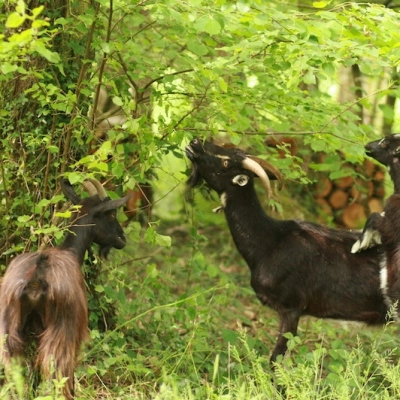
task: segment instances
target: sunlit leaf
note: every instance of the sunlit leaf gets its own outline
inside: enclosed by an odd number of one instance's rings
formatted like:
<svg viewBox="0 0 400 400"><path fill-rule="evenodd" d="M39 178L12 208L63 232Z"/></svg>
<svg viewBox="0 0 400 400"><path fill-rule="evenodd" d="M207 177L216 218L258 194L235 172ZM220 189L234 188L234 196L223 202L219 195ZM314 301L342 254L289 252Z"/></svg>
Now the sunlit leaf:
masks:
<svg viewBox="0 0 400 400"><path fill-rule="evenodd" d="M26 18L25 16L20 14L16 12L12 12L8 17L5 25L6 25L7 28L17 28L21 26L24 22Z"/></svg>

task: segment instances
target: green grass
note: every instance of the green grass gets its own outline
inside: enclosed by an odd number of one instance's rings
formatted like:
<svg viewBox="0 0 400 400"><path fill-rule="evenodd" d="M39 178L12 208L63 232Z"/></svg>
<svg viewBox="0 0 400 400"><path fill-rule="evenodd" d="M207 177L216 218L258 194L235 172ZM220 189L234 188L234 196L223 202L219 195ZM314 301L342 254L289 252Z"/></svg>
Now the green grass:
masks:
<svg viewBox="0 0 400 400"><path fill-rule="evenodd" d="M172 237L172 247L153 246L158 238L144 240L144 234L133 226L130 235L130 246L124 252L113 251L110 258L102 267L102 278L96 286L97 307L92 311L90 340L85 344L76 374L77 399L124 399L190 400L195 399L247 400L252 399L386 399L400 397L399 343L396 325L370 329L360 324L318 320L308 317L301 319L298 336L289 338L289 352L273 372L268 360L275 343L278 326L276 314L259 303L249 285L249 270L234 248L226 228L215 226L198 231L189 227L160 227L159 231ZM24 399L24 375L16 371L0 392L1 399ZM116 308L115 325L103 332L95 326L113 303ZM57 388L49 396L45 390L38 399L61 399Z"/></svg>

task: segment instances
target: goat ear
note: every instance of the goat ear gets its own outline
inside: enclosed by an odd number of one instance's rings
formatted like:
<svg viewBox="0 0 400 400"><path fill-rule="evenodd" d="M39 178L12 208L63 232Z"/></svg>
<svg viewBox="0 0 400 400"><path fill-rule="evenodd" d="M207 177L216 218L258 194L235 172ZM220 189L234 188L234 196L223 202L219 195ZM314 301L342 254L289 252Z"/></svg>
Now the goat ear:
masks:
<svg viewBox="0 0 400 400"><path fill-rule="evenodd" d="M76 205L80 203L81 199L76 193L73 187L67 179L62 179L60 183L61 189L67 200L71 201L74 205Z"/></svg>
<svg viewBox="0 0 400 400"><path fill-rule="evenodd" d="M248 181L249 181L249 177L247 175L243 174L239 174L232 179L232 183L235 184L240 185L238 186L243 186L247 185Z"/></svg>
<svg viewBox="0 0 400 400"><path fill-rule="evenodd" d="M132 195L133 194L130 194L122 198L114 200L108 200L104 201L95 207L91 210L94 214L101 212L107 212L105 211L115 210L124 205L129 199Z"/></svg>

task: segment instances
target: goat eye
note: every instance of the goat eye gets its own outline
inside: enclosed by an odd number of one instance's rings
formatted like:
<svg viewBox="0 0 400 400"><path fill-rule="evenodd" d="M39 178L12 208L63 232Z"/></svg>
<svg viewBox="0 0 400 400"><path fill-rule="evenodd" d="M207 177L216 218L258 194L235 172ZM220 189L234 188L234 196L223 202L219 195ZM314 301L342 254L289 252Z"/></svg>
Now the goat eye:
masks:
<svg viewBox="0 0 400 400"><path fill-rule="evenodd" d="M222 163L223 167L227 168L229 165L229 161L227 160L223 160Z"/></svg>
<svg viewBox="0 0 400 400"><path fill-rule="evenodd" d="M380 144L380 147L384 149L387 148L387 144L386 141L382 140L379 144Z"/></svg>

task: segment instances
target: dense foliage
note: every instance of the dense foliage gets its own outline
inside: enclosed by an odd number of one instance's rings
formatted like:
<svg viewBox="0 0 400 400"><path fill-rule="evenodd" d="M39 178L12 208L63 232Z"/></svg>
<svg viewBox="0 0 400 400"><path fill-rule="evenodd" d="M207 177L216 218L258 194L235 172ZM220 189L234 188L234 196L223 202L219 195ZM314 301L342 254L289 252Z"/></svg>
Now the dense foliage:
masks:
<svg viewBox="0 0 400 400"><path fill-rule="evenodd" d="M201 398L230 394L236 398L247 398L248 390L261 393L258 375L267 358L258 361L258 354L268 354L270 345L264 336L266 322L257 323L244 317L242 301L252 310L260 308L247 288L247 277L238 285L219 271L232 261L246 267L233 257L231 243L210 240L213 230L203 237L201 230L224 219L210 215L210 206L202 199L193 210L183 193L186 165L182 148L193 136L211 137L240 146L268 159L282 171L289 186L291 181L309 185L316 170L334 178L363 174L356 166L364 160L364 144L373 137L399 128L395 102L399 92L397 70L400 58L399 1L384 1L373 3L333 1L283 1L139 0L22 2L0 0L0 258L3 271L12 255L60 240L62 233L56 219L67 215L60 211L64 199L59 193L58 179L66 175L74 185L89 175L108 182L112 196L150 181L155 193L154 214L144 226L132 221L125 227L132 246L122 254L113 253L117 261L87 267L93 327L97 327L109 308L116 307L115 328L105 333L93 328L91 345L84 357L85 373L81 369L83 398L97 398L85 392L104 386L110 398L123 398L124 389L111 393L120 379L131 390L161 398L195 398L197 390ZM327 367L329 380L335 373L343 386L343 396L348 394L346 363L353 357L367 357L366 365L376 370L365 372L365 389L372 390L390 384L367 380L374 372L389 368L374 352L369 359L363 350L346 356L344 342L336 342L329 351L330 363L324 359L323 342L303 365L308 375L315 365ZM232 306L251 332L227 325L222 312ZM270 139L293 138L298 152L294 153L286 146L270 147ZM280 199L286 217L298 206ZM101 123L109 120L111 107L119 117L105 129ZM312 158L317 151L327 154L322 163ZM290 387L284 368L278 382ZM103 104L105 91L114 104ZM331 390L331 386L320 385L321 394ZM143 382L139 390L129 385L136 381ZM207 255L214 251L218 252L217 262ZM233 293L239 293L240 302L232 301ZM247 374L256 374L253 381L247 381ZM318 378L326 378L324 368ZM300 366L293 374L301 376ZM305 352L300 345L299 358ZM228 237L225 227L220 234Z"/></svg>

